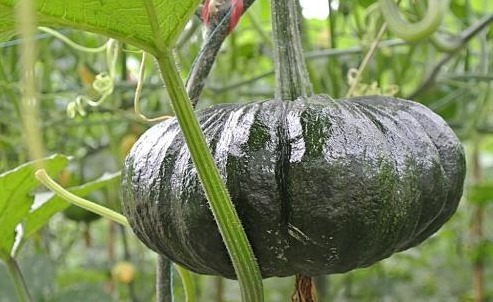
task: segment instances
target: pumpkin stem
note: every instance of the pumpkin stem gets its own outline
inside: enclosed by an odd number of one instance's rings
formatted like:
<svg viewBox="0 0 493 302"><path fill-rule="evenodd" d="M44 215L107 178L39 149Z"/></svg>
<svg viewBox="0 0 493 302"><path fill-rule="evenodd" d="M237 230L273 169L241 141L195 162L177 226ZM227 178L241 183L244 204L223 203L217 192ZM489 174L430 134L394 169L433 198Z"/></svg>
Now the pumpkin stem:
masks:
<svg viewBox="0 0 493 302"><path fill-rule="evenodd" d="M314 282L312 277L300 274L297 274L295 281L295 291L292 296L291 301L294 302L316 302L318 301Z"/></svg>
<svg viewBox="0 0 493 302"><path fill-rule="evenodd" d="M300 97L310 97L313 93L304 59L299 29L298 10L299 4L299 0L271 0L271 18L273 34L273 42L274 44L273 51L275 66L275 79L276 83L275 98L282 100L294 100Z"/></svg>

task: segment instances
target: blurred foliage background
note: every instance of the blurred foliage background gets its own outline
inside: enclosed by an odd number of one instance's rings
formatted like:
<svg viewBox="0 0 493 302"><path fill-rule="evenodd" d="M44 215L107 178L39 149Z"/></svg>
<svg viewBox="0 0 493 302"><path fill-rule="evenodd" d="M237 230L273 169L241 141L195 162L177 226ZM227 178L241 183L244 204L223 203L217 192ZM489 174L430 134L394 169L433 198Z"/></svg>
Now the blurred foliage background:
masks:
<svg viewBox="0 0 493 302"><path fill-rule="evenodd" d="M457 213L445 227L420 246L398 254L371 267L344 274L316 278L321 301L493 301L493 172L493 121L491 117L493 100L493 29L489 26L457 50L448 54L429 41L408 44L386 32L362 76L356 94L387 93L421 102L445 118L463 141L468 157L468 173L464 198ZM126 154L133 143L149 126L134 115L133 101L141 55L138 50L93 34L61 28L57 32L83 46L93 48L105 45L100 51L90 52L70 45L46 31L39 31L36 37L39 55L36 65L36 76L40 93L41 129L47 154L60 153L72 156L70 166L59 174L58 181L65 187L81 185L106 173L118 171ZM135 239L131 231L73 208L53 216L47 225L27 243L18 258L34 301L150 301L154 295L155 256ZM373 0L322 1L302 1L302 38L314 91L338 98L347 95L352 68L358 68L377 36L383 20ZM269 1L257 1L224 44L198 106L202 108L225 102L248 102L272 97L274 84L271 50ZM19 39L0 42L0 174L27 161L28 153L22 137L20 100ZM440 31L445 37L457 35L486 15L493 13L493 2L486 0L452 0ZM173 114L152 59L147 61L147 70L141 97L142 111L149 116ZM197 274L197 301L240 301L237 282ZM177 44L176 52L184 79L203 41L199 19L190 22ZM293 290L293 278L273 278L264 281L266 301L289 301ZM90 199L119 211L119 184L113 184L89 195ZM408 20L418 20L426 8L424 1L402 1L401 11ZM15 301L15 296L4 266L0 263L0 302ZM177 276L175 290L177 302L183 300L183 291ZM107 94L106 98L95 106L89 105Z"/></svg>

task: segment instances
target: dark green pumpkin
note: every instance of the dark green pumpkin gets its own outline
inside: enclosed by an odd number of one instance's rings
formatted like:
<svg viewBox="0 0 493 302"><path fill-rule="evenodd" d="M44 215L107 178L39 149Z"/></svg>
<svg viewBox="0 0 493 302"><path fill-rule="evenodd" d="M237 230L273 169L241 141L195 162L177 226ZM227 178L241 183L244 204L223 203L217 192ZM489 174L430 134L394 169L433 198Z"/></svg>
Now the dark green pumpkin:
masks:
<svg viewBox="0 0 493 302"><path fill-rule="evenodd" d="M345 272L355 268L368 266L397 252L415 246L437 231L454 213L461 198L465 173L465 162L462 146L453 132L442 119L424 106L410 101L376 96L334 101L326 96L314 96L309 99L289 102L271 100L247 104L220 105L197 112L197 116L250 241L264 277L293 275L298 273L315 275ZM151 128L137 142L126 159L122 173L123 210L137 236L150 248L192 271L234 278L234 271L210 210L176 120L170 119Z"/></svg>

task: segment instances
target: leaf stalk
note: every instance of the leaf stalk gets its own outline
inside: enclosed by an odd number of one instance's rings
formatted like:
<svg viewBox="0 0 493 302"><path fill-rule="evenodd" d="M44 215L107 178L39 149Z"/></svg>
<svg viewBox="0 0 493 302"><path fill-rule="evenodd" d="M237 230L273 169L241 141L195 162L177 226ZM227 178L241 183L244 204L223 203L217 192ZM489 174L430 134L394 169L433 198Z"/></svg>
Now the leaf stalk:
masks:
<svg viewBox="0 0 493 302"><path fill-rule="evenodd" d="M220 233L224 241L227 250L231 258L240 286L242 301L249 302L263 302L263 291L261 274L254 255L231 199L217 168L194 113L192 106L172 55L171 50L156 58L174 110L188 148L202 184Z"/></svg>

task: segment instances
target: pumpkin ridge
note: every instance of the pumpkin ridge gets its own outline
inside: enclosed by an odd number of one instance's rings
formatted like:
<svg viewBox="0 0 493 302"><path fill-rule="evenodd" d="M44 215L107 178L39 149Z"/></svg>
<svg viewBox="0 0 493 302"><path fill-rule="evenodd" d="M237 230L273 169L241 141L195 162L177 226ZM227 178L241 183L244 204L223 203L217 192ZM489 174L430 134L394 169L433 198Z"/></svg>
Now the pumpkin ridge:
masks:
<svg viewBox="0 0 493 302"><path fill-rule="evenodd" d="M374 135L381 139L380 143L385 145L380 149L386 149L388 153L381 153L382 158L377 160L380 173L377 179L386 189L383 194L391 196L391 200L399 200L401 197L399 193L400 188L396 176L399 175L399 164L396 159L396 154L402 153L401 150L395 146L393 141L389 140L389 135L393 135L393 131L383 124L376 116L383 116L393 121L393 116L377 108L372 107L364 100L361 102L355 102L351 100L344 100L340 103L344 103L347 109L352 111L359 112L362 123L366 124L367 128L373 126L376 131ZM399 236L396 236L396 232L390 228L398 224L394 221L390 220L382 214L379 218L383 221L378 226L385 225L384 229L380 230L380 234L385 238L385 244L380 243L372 253L368 253L365 257L360 260L363 263L373 262L396 251L393 250L384 250L384 245L395 246L399 241Z"/></svg>
<svg viewBox="0 0 493 302"><path fill-rule="evenodd" d="M289 189L289 181L291 146L289 139L288 131L289 125L286 119L290 105L287 101L286 104L282 106L282 111L276 130L279 140L278 144L279 160L277 163L275 170L275 175L281 201L280 234L283 238L288 236L288 227L290 218L292 198Z"/></svg>
<svg viewBox="0 0 493 302"><path fill-rule="evenodd" d="M465 160L464 151L461 145L454 144L454 140L458 140L456 135L446 126L446 122L440 117L437 119L432 117L425 106L421 104L408 101L409 107L408 113L413 115L418 123L423 126L428 136L435 146L439 155L442 167L446 176L448 190L446 200L457 200L453 203L444 203L438 216L434 219L434 223L429 224L429 228L425 228L417 235L416 242L418 243L424 240L438 230L437 225L439 226L446 222L456 210L459 201L463 191L463 180L458 176L465 173Z"/></svg>
<svg viewBox="0 0 493 302"><path fill-rule="evenodd" d="M432 134L439 130L447 129L446 124L438 115L431 116L431 111L423 105L415 102L399 99L400 102L392 102L392 98L384 97L373 97L366 100L367 104L371 104L372 110L384 111L387 110L398 110L397 112L410 116L416 123L415 127L420 127L425 135L427 139L437 152L440 169L444 172L443 177L437 179L447 179L447 193L444 197L439 210L435 210L435 214L432 220L427 222L425 226L420 226L421 228L415 235L412 240L408 240L407 244L402 244L398 250L402 250L416 245L433 233L438 229L434 225L441 225L440 218L444 216L449 217L452 213L445 213L447 206L455 210L456 206L451 205L447 202L450 198L451 193L449 189L451 187L449 177L445 167L449 164L443 161L444 157L443 154L449 153L443 151L443 143L439 136ZM354 100L359 104L365 103L364 99L359 98ZM448 135L456 136L452 131ZM457 162L454 158L454 167ZM456 171L454 174L458 175Z"/></svg>
<svg viewBox="0 0 493 302"><path fill-rule="evenodd" d="M401 114L406 116L413 121L415 129L420 129L425 135L422 137L433 150L436 155L436 162L435 169L439 169L435 173L441 172L437 176L432 178L435 182L436 186L440 185L445 187L444 194L443 198L438 199L434 198L438 203L430 207L435 210L433 217L427 217L426 215L430 213L429 209L431 204L427 203L421 204L421 209L413 233L413 238L417 237L421 233L423 232L438 219L446 206L448 198L450 185L448 181L442 181L447 179L445 170L444 170L441 156L436 144L429 135L427 130L421 122L414 116L407 111L401 110ZM409 240L401 245L399 248L400 249L418 244L413 240Z"/></svg>

